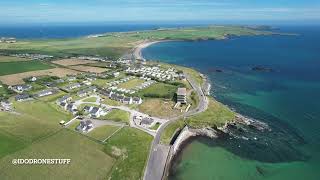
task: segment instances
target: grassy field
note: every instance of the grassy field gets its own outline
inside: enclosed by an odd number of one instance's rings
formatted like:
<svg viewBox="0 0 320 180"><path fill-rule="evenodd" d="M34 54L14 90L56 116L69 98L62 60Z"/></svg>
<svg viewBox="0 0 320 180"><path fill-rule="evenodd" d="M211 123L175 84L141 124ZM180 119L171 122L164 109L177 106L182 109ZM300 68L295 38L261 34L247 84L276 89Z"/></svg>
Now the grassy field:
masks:
<svg viewBox="0 0 320 180"><path fill-rule="evenodd" d="M30 59L21 58L8 56L1 56L0 54L0 62L10 62L25 61L29 61Z"/></svg>
<svg viewBox="0 0 320 180"><path fill-rule="evenodd" d="M151 99L145 99L143 103L140 105L139 105L137 109L142 112L149 115L157 117L165 118L172 117L182 114L179 110L175 109L173 109L175 103L172 101L164 101L163 99L153 98Z"/></svg>
<svg viewBox="0 0 320 180"><path fill-rule="evenodd" d="M146 81L139 79L135 78L135 79L130 80L124 83L118 85L119 88L131 89L134 88L139 85L143 83L144 82Z"/></svg>
<svg viewBox="0 0 320 180"><path fill-rule="evenodd" d="M172 138L177 131L181 129L185 126L185 122L181 121L183 120L180 120L176 121L168 125L165 129L161 135L160 139L160 143L168 145L170 144Z"/></svg>
<svg viewBox="0 0 320 180"><path fill-rule="evenodd" d="M31 71L41 70L50 69L54 67L49 65L38 61L25 61L21 62L18 61L14 62L0 62L0 76L6 75L19 73Z"/></svg>
<svg viewBox="0 0 320 180"><path fill-rule="evenodd" d="M0 128L0 137L1 141L0 146L0 158L6 155L13 153L22 148L36 141L38 141L52 134L61 129L58 123L62 120L68 121L71 117L71 116L65 113L62 113L58 111L49 104L47 103L36 101L30 101L21 103L15 102L14 106L17 112L22 114L11 114L3 112L0 112L1 125Z"/></svg>
<svg viewBox="0 0 320 180"><path fill-rule="evenodd" d="M96 179L102 179L107 176L116 160L104 152L104 146L93 141L75 132L64 129L61 130L23 149L1 159L0 162L0 178L3 179L27 179ZM67 165L12 165L11 160L15 158L64 158L71 159L71 163Z"/></svg>
<svg viewBox="0 0 320 180"><path fill-rule="evenodd" d="M84 99L83 102L96 102L97 98L95 97L91 97Z"/></svg>
<svg viewBox="0 0 320 180"><path fill-rule="evenodd" d="M117 109L113 109L112 111L111 109L111 113L110 111L106 116L102 117L102 119L115 121L119 122L123 122L128 124L129 123L129 119L130 113L122 110Z"/></svg>
<svg viewBox="0 0 320 180"><path fill-rule="evenodd" d="M31 40L21 41L11 44L0 44L0 52L9 53L37 53L58 56L91 55L109 56L109 58L116 59L118 58L138 44L145 40L153 41L158 40L188 40L211 39L223 39L228 35L253 35L272 34L269 32L265 32L237 26L213 26L209 27L198 27L188 28L166 29L135 32L109 33L102 37L92 38L82 38L51 40Z"/></svg>
<svg viewBox="0 0 320 180"><path fill-rule="evenodd" d="M208 109L204 112L191 117L187 119L187 122L189 126L197 128L208 127L218 127L222 126L228 121L234 120L235 116L235 113L225 106L211 98L210 97Z"/></svg>
<svg viewBox="0 0 320 180"><path fill-rule="evenodd" d="M93 130L86 134L87 135L98 140L102 141L111 135L120 128L122 127L115 126L103 125L105 126L101 126L93 129Z"/></svg>
<svg viewBox="0 0 320 180"><path fill-rule="evenodd" d="M144 97L164 98L168 99L172 99L174 96L177 90L177 86L172 85L163 83L155 83L149 87L138 92L137 94Z"/></svg>
<svg viewBox="0 0 320 180"><path fill-rule="evenodd" d="M109 97L103 97L106 99L101 102L102 104L106 104L112 106L119 106L123 103L107 98Z"/></svg>
<svg viewBox="0 0 320 180"><path fill-rule="evenodd" d="M116 158L117 160L112 170L107 179L116 180L133 180L142 179L143 175L144 168L148 157L151 142L153 138L148 134L136 129L132 128L125 127L110 139L107 142L105 149L106 152Z"/></svg>

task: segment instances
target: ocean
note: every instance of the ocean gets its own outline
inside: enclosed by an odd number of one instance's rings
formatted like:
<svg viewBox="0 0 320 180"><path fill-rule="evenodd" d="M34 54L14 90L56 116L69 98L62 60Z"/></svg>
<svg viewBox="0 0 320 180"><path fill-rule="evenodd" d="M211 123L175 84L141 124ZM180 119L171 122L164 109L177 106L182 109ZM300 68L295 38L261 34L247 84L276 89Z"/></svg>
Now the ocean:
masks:
<svg viewBox="0 0 320 180"><path fill-rule="evenodd" d="M182 27L199 25L203 25L205 24L187 23L126 23L84 23L74 24L40 24L18 25L0 25L0 37L14 37L20 39L41 39L72 38L76 38L90 35L101 34L111 32L125 32L132 31L151 30L166 27L164 28Z"/></svg>
<svg viewBox="0 0 320 180"><path fill-rule="evenodd" d="M219 137L216 141L201 137L196 138L186 145L170 169L169 180L218 179L235 180L266 179L274 180L297 179L320 180L320 53L320 26L291 27L280 27L280 31L300 34L296 36L255 36L231 37L227 40L184 42L180 41L174 42L164 42L152 45L143 50L142 54L147 59L167 62L194 68L209 77L212 85L212 94L216 99L242 114L268 123L272 127L272 132L259 132L249 129L234 130L244 139L228 136Z"/></svg>

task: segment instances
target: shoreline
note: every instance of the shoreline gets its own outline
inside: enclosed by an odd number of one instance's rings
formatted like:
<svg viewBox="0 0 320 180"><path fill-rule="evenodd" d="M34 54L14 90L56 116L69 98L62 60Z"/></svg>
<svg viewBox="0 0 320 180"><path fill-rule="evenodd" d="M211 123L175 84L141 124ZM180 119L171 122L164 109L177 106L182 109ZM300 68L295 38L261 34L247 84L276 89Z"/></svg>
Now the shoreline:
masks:
<svg viewBox="0 0 320 180"><path fill-rule="evenodd" d="M144 58L142 54L142 50L154 44L162 42L173 41L171 40L162 40L152 41L146 40L148 41L143 41L143 42L138 44L134 49L132 55L133 53L134 58L138 60L146 61L146 59Z"/></svg>
<svg viewBox="0 0 320 180"><path fill-rule="evenodd" d="M236 113L234 120L227 122L222 126L215 129L210 127L198 128L194 128L186 126L182 129L180 131L173 144L171 145L165 161L164 170L163 174L162 179L168 179L170 171L172 170L173 164L174 161L180 158L181 151L183 151L184 147L188 145L194 139L198 137L205 137L213 140L217 138L222 134L229 134L230 136L228 129L236 124L241 124L249 127L249 126L254 128L262 132L266 130L271 131L268 124L252 118L244 116L238 113ZM143 61L147 61L142 54L142 50L154 44L162 42L174 41L176 40L160 40L156 41L145 41L137 45L134 49L132 53L135 59ZM197 71L203 79L203 83L201 87L205 95L214 98L210 93L212 86L207 76Z"/></svg>

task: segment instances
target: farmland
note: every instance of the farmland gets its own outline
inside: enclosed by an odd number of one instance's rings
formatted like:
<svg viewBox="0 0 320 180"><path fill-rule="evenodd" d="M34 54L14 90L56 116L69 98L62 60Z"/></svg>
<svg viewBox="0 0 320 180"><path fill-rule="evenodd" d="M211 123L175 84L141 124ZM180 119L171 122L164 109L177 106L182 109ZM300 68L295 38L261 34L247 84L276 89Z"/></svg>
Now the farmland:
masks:
<svg viewBox="0 0 320 180"><path fill-rule="evenodd" d="M24 61L28 61L32 59L19 58L17 57L5 56L1 56L0 54L0 62L15 62Z"/></svg>
<svg viewBox="0 0 320 180"><path fill-rule="evenodd" d="M85 60L73 59L60 59L62 60L53 61L52 63L64 66L68 66L79 65L85 64L96 63L96 61Z"/></svg>
<svg viewBox="0 0 320 180"><path fill-rule="evenodd" d="M0 82L1 80L4 84L11 85L21 84L24 83L23 79L34 76L43 76L47 75L60 77L64 77L67 75L74 75L80 73L77 71L64 68L54 68L52 69L42 70L26 72L16 74L12 74L8 75L0 76Z"/></svg>
<svg viewBox="0 0 320 180"><path fill-rule="evenodd" d="M6 75L19 73L24 72L32 71L49 69L53 68L53 66L37 61L23 61L21 62L17 61L15 62L0 62L0 76Z"/></svg>

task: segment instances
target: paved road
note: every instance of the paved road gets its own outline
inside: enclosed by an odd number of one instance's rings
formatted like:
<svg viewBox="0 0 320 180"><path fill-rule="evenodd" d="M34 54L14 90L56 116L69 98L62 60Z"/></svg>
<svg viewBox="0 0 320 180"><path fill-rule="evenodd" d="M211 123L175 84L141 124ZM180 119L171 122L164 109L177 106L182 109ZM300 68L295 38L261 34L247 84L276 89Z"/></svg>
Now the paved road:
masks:
<svg viewBox="0 0 320 180"><path fill-rule="evenodd" d="M188 81L197 94L200 100L199 101L198 107L194 109L189 111L182 115L174 118L172 118L161 125L158 130L152 143L148 161L146 169L144 175L144 180L161 180L163 176L165 167L165 162L164 164L158 159L161 159L166 160L169 153L170 147L169 145L161 145L160 143L160 139L161 135L166 127L170 124L184 117L187 117L195 114L200 113L206 110L208 106L208 102L207 98L204 94L199 84L195 81L188 75L186 73L186 77Z"/></svg>

